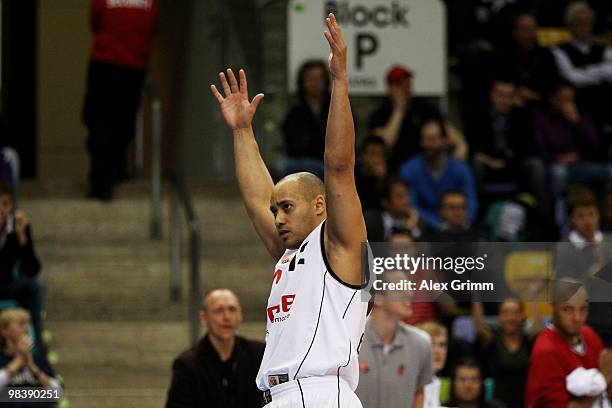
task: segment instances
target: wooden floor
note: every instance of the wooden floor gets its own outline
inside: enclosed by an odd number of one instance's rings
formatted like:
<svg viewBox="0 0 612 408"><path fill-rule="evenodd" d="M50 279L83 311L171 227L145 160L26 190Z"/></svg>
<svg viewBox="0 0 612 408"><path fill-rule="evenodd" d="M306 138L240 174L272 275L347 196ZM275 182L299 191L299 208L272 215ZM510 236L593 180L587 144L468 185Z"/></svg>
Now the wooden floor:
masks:
<svg viewBox="0 0 612 408"><path fill-rule="evenodd" d="M151 241L148 237L150 207L146 184L134 182L118 190L117 199L107 204L82 198L79 189L69 183L39 185L26 183L21 191L21 206L28 214L31 221L36 248L43 265L42 278L46 285L45 326L52 334L50 345L52 357L58 357L54 367L64 380L67 402L62 406L73 408L118 407L160 407L164 405L173 359L189 345L186 295L178 304L169 300L168 199L164 200L163 240ZM202 276L205 290L216 287L229 287L236 291L242 302L247 322L241 329L241 334L263 340L265 330L263 313L270 283L272 261L259 243L236 193L232 190L197 187L194 193L194 202L203 231L202 258ZM183 293L188 294L187 250L183 254ZM186 248L187 235L185 227L183 240Z"/></svg>

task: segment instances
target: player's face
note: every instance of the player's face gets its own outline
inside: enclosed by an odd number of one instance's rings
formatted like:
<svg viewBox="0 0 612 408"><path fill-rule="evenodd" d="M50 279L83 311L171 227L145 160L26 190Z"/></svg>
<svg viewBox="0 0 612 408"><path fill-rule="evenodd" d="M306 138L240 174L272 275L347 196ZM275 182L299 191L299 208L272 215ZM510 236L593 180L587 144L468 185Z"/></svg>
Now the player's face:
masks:
<svg viewBox="0 0 612 408"><path fill-rule="evenodd" d="M309 201L300 193L297 182L291 181L287 181L276 186L272 197L270 209L274 217L276 227L280 238L287 249L297 249L303 241L317 225L317 215L321 215L324 211L324 200L321 195L313 200Z"/></svg>
<svg viewBox="0 0 612 408"><path fill-rule="evenodd" d="M553 303L553 314L554 324L557 329L567 337L571 337L578 336L581 328L585 323L588 316L588 302L584 300L573 300L565 302L557 302Z"/></svg>
<svg viewBox="0 0 612 408"><path fill-rule="evenodd" d="M446 362L447 355L448 343L447 335L443 334L439 334L432 337L432 365L435 372L439 372L444 366Z"/></svg>
<svg viewBox="0 0 612 408"><path fill-rule="evenodd" d="M456 368L455 378L453 384L454 391L456 398L459 402L473 402L478 400L482 389L482 384L480 370L475 367L466 366L462 367L461 366Z"/></svg>
<svg viewBox="0 0 612 408"><path fill-rule="evenodd" d="M523 312L521 306L518 302L514 301L504 301L500 306L498 317L501 329L503 333L510 334L520 331L522 326L524 317Z"/></svg>
<svg viewBox="0 0 612 408"><path fill-rule="evenodd" d="M209 335L219 340L224 341L232 339L235 335L236 331L242 320L242 312L237 298L230 291L219 291L209 296L206 302L205 307L201 312L200 317L202 323L207 326Z"/></svg>

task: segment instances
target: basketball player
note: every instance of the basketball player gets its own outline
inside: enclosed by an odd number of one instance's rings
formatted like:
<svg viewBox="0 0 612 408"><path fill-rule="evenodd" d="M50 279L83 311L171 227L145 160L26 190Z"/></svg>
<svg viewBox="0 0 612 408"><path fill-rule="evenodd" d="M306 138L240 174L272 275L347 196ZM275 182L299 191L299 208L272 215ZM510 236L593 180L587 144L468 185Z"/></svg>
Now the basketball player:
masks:
<svg viewBox="0 0 612 408"><path fill-rule="evenodd" d="M361 272L361 245L366 239L366 229L354 181L355 135L348 95L348 80L346 62L347 47L335 17L331 13L326 20L328 30L324 34L330 46L329 67L333 83L325 146L325 183L309 172L289 175L274 185L260 154L251 125L254 114L263 97L260 93L249 103L245 71L240 69L238 82L230 69L218 75L224 95L212 84L211 90L220 105L223 118L233 132L236 173L243 201L258 234L277 263L268 300L266 346L262 363L256 381L269 408L292 407L321 408L330 407L347 408L362 407L355 393L359 372L357 355L366 320L367 303L361 301L360 291L363 287Z"/></svg>

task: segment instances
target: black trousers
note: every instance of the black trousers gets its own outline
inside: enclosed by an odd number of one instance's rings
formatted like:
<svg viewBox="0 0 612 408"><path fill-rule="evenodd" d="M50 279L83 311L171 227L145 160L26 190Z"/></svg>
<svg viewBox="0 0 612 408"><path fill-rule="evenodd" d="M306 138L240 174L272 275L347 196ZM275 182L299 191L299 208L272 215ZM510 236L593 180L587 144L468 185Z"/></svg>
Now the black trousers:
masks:
<svg viewBox="0 0 612 408"><path fill-rule="evenodd" d="M136 117L141 99L141 90L144 78L145 71L90 60L87 82L87 90L83 110L83 120L89 132L87 145L91 160L90 181L91 194L99 195L110 194L114 182L124 175L126 163L126 149L130 141L134 138Z"/></svg>

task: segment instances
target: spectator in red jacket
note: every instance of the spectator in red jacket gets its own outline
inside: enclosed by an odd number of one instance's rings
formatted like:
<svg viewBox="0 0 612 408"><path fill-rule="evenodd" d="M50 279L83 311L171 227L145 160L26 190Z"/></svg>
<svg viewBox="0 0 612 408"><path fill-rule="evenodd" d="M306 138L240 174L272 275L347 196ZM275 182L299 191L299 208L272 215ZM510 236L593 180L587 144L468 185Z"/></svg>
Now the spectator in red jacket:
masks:
<svg viewBox="0 0 612 408"><path fill-rule="evenodd" d="M589 407L593 406L610 407L610 401L606 393L611 391L612 375L612 353L608 350L604 351L601 340L591 327L585 324L589 306L585 289L577 282L566 278L558 281L553 289L553 321L551 326L543 330L535 342L530 359L525 396L525 407ZM597 401L601 405L594 405Z"/></svg>
<svg viewBox="0 0 612 408"><path fill-rule="evenodd" d="M91 27L93 37L83 114L83 120L89 131L88 147L91 158L90 185L89 196L105 200L112 198L112 187L115 182L125 178L125 163L126 147L135 134L135 119L140 102L142 85L154 35L158 24L159 5L157 0L91 0Z"/></svg>

